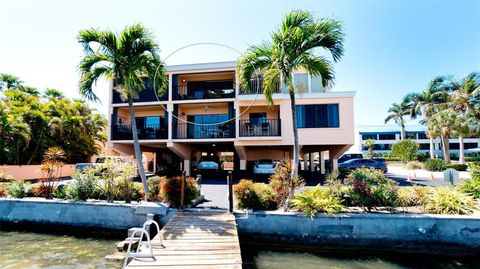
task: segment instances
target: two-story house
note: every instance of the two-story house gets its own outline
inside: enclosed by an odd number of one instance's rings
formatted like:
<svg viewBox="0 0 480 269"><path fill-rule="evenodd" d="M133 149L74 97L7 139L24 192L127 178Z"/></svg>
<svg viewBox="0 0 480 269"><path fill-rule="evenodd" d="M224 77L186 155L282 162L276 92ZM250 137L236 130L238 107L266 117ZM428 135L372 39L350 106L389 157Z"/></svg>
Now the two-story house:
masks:
<svg viewBox="0 0 480 269"><path fill-rule="evenodd" d="M250 92L242 89L236 81L236 62L219 62L213 63L180 65L167 67L169 83L167 94L157 97L152 87L148 85L134 105L140 143L150 171L155 172L159 163L185 170L187 174L191 174L197 163L204 155L218 155L227 152L233 155L234 170L240 172L249 171L255 161L262 159L280 160L292 159L293 145L292 116L289 95L280 85L273 95L274 105L268 106L261 90L256 93L261 84L261 78L254 78ZM334 92L322 87L321 78L311 77L306 73L300 71L293 74L294 85L303 92L297 95L297 121L301 154L304 160L313 159L312 154L319 156L321 172L325 172L324 161L327 155L335 169L338 157L354 144L353 92ZM109 115L109 136L108 145L121 155L133 155L133 144L127 103L122 101L118 93L114 91L112 81ZM312 165L304 169L314 169Z"/></svg>

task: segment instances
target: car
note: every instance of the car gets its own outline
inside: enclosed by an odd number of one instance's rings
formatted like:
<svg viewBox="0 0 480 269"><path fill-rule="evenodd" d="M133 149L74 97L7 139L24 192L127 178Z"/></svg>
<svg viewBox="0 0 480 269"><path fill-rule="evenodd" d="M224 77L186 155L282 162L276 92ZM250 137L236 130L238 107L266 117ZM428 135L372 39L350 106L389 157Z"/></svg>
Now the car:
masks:
<svg viewBox="0 0 480 269"><path fill-rule="evenodd" d="M205 157L200 159L195 170L197 174L198 173L202 174L209 173L217 173L221 172L221 164L218 158L212 157Z"/></svg>
<svg viewBox="0 0 480 269"><path fill-rule="evenodd" d="M89 163L78 163L74 166L76 171L81 171L87 169L93 169L97 170L96 173L101 173L102 169L102 166L108 161L116 166L121 164L124 163L128 163L132 161L129 157L121 156L97 156L94 161L95 162Z"/></svg>
<svg viewBox="0 0 480 269"><path fill-rule="evenodd" d="M352 153L348 154L344 154L338 159L338 163L342 163L349 160L354 159L363 159L363 154L359 153Z"/></svg>
<svg viewBox="0 0 480 269"><path fill-rule="evenodd" d="M338 165L339 168L345 168L350 170L354 170L360 168L368 168L380 170L385 173L389 172L388 171L388 167L387 169L386 163L379 162L372 159L352 159L339 164Z"/></svg>
<svg viewBox="0 0 480 269"><path fill-rule="evenodd" d="M273 160L262 159L255 162L255 164L253 168L253 174L257 174L269 175L275 173L277 165Z"/></svg>

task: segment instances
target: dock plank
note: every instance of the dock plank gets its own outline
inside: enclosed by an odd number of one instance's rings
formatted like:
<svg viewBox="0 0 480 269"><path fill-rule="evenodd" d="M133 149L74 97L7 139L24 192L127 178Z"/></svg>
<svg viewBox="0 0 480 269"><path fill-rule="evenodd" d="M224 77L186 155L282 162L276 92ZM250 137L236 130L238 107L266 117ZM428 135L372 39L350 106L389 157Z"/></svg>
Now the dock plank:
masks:
<svg viewBox="0 0 480 269"><path fill-rule="evenodd" d="M153 269L157 268L168 269L172 268L199 269L215 269L219 268L232 269L242 269L242 262L238 234L235 221L235 217L231 214L220 212L177 212L177 214L167 223L156 237L162 236L165 249L153 248L155 259L132 259L126 268L144 269L149 268ZM142 252L147 253L147 249L143 249Z"/></svg>

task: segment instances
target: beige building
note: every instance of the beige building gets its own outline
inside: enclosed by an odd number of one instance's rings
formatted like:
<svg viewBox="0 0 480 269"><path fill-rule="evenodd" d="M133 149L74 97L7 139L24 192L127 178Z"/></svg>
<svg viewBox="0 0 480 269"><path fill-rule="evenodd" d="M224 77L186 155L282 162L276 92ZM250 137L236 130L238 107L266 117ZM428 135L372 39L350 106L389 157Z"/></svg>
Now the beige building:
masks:
<svg viewBox="0 0 480 269"><path fill-rule="evenodd" d="M148 170L154 172L161 166L167 165L176 169L184 169L187 174L192 174L198 161L205 155L233 156L233 169L241 175L250 172L253 163L260 159L282 160L292 158L293 143L292 116L289 97L285 89L279 86L273 95L274 105L268 106L262 92L256 95L256 89L261 88L261 76L252 80L252 91L246 91L236 83L235 62L214 63L171 66L167 67L169 79L168 93L158 98L152 87L147 86L134 105L139 137L143 153L147 161ZM307 73L299 71L292 76L295 86L302 93L297 95L297 121L301 156L305 162L319 155L320 172L325 173L324 159L327 155L335 169L337 158L354 144L354 92L336 92L323 88L319 77L310 77ZM108 145L121 155L133 155L133 147L128 106L113 89L113 81L111 87L109 116L110 124ZM314 170L313 166L304 165L303 170Z"/></svg>

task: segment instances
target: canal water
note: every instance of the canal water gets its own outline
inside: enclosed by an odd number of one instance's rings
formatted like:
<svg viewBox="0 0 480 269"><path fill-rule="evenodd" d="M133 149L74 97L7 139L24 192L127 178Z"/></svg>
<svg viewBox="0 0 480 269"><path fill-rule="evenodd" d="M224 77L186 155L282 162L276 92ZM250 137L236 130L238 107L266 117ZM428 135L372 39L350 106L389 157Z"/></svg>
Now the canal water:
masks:
<svg viewBox="0 0 480 269"><path fill-rule="evenodd" d="M41 268L56 269L117 268L121 268L121 264L105 260L105 256L116 252L115 243L120 240L77 237L72 236L9 231L0 231L0 269L34 269ZM248 251L242 250L244 262L244 268L249 269L354 269L402 269L406 268L419 269L461 269L480 268L480 263L479 259L453 258L444 258L436 256L432 256L405 254L396 254L388 256L362 256L323 254L316 254L270 251L254 249L248 246Z"/></svg>

